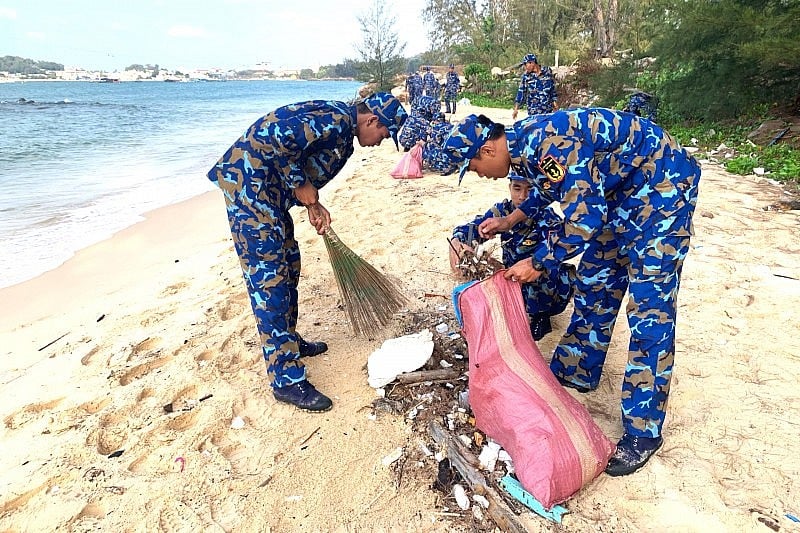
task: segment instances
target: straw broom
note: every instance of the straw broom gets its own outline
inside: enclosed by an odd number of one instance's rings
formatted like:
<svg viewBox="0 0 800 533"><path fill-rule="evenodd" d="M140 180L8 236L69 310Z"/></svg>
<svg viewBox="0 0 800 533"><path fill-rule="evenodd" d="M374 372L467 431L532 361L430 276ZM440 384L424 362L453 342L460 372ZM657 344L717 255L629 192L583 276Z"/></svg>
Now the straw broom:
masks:
<svg viewBox="0 0 800 533"><path fill-rule="evenodd" d="M339 291L353 329L356 335L364 335L389 324L394 314L406 303L406 299L397 286L343 243L329 226L323 236Z"/></svg>

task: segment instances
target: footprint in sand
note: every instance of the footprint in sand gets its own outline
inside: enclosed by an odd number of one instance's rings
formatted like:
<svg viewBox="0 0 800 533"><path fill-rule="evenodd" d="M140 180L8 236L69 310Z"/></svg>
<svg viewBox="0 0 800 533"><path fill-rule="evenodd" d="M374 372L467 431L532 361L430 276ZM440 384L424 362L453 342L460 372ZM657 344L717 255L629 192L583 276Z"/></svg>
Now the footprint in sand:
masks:
<svg viewBox="0 0 800 533"><path fill-rule="evenodd" d="M247 327L242 330L239 335L233 335L224 340L218 351L221 356L216 363L220 372L225 373L235 372L244 368L251 368L256 365L263 365L263 359L256 340L255 336L243 337L244 330L251 334L251 328Z"/></svg>
<svg viewBox="0 0 800 533"><path fill-rule="evenodd" d="M5 426L10 429L17 429L25 425L33 420L41 418L43 414L53 409L63 401L64 397L48 401L30 404L15 412L7 416L4 420Z"/></svg>
<svg viewBox="0 0 800 533"><path fill-rule="evenodd" d="M173 412L190 411L199 405L199 398L203 395L199 384L191 384L184 387L174 394L171 401L165 407L166 412Z"/></svg>
<svg viewBox="0 0 800 533"><path fill-rule="evenodd" d="M178 282L180 283L173 284L164 289L161 294L162 297L169 296L176 294L188 286L187 282Z"/></svg>
<svg viewBox="0 0 800 533"><path fill-rule="evenodd" d="M159 530L163 533L201 533L209 530L203 523L199 516L190 508L182 502L178 501L169 501L164 506L160 513L159 520Z"/></svg>
<svg viewBox="0 0 800 533"><path fill-rule="evenodd" d="M241 316L247 309L246 303L242 297L234 297L223 303L217 310L217 317L223 321L227 321Z"/></svg>
<svg viewBox="0 0 800 533"><path fill-rule="evenodd" d="M81 358L81 364L85 366L89 365L95 356L100 350L100 345L93 347L88 353Z"/></svg>
<svg viewBox="0 0 800 533"><path fill-rule="evenodd" d="M127 468L128 471L135 474L152 475L163 475L178 471L180 468L180 463L176 463L175 459L178 455L173 448L165 445L148 447L147 452L139 456L130 463ZM167 434L162 429L152 432L151 437L158 438Z"/></svg>
<svg viewBox="0 0 800 533"><path fill-rule="evenodd" d="M242 518L238 511L236 506L231 498L221 501L217 498L214 498L211 503L211 516L215 523L221 527L227 533L232 532L241 524Z"/></svg>
<svg viewBox="0 0 800 533"><path fill-rule="evenodd" d="M163 366L171 360L172 356L158 356L160 351L161 339L157 337L149 337L131 347L131 352L127 358L126 362L140 361L151 358L122 372L119 377L119 381L121 385L125 386L149 373L154 370Z"/></svg>
<svg viewBox="0 0 800 533"><path fill-rule="evenodd" d="M158 337L148 337L132 346L131 351L126 361L131 361L138 358L144 354L151 352L157 351L161 345L162 339Z"/></svg>
<svg viewBox="0 0 800 533"><path fill-rule="evenodd" d="M5 516L27 505L35 496L49 488L49 487L58 483L58 478L52 478L41 484L3 503L0 507L0 516Z"/></svg>
<svg viewBox="0 0 800 533"><path fill-rule="evenodd" d="M95 414L99 412L111 402L111 397L104 397L102 398L98 398L84 403L78 406L78 408L88 414Z"/></svg>
<svg viewBox="0 0 800 533"><path fill-rule="evenodd" d="M171 402L165 404L164 409L169 413L173 413L164 428L174 431L182 432L194 426L198 419L200 412L200 398L204 396L199 385L192 384L183 388L174 395Z"/></svg>
<svg viewBox="0 0 800 533"><path fill-rule="evenodd" d="M195 360L201 368L206 366L214 359L215 355L214 351L209 350L205 350L196 356Z"/></svg>
<svg viewBox="0 0 800 533"><path fill-rule="evenodd" d="M163 356L141 364L137 365L122 373L119 378L120 385L125 386L153 371L167 364L173 358L170 356Z"/></svg>
<svg viewBox="0 0 800 533"><path fill-rule="evenodd" d="M129 436L128 416L126 412L120 411L116 411L102 416L100 420L98 430L90 433L87 439L87 445L94 445L100 455L108 455L113 452L123 448Z"/></svg>
<svg viewBox="0 0 800 533"><path fill-rule="evenodd" d="M91 502L84 506L82 510L71 520L67 524L68 531L75 532L86 532L102 530L102 521L105 517L107 512L104 506L99 503Z"/></svg>

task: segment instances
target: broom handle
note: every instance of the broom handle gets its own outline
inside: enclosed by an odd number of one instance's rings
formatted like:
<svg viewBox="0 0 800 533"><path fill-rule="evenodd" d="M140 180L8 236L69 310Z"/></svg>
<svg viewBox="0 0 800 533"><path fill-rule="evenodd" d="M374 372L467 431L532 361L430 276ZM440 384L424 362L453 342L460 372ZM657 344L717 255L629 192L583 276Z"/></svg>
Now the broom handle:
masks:
<svg viewBox="0 0 800 533"><path fill-rule="evenodd" d="M330 241L340 242L338 236L334 231L330 225L329 225L324 228L323 234L327 236L332 240Z"/></svg>

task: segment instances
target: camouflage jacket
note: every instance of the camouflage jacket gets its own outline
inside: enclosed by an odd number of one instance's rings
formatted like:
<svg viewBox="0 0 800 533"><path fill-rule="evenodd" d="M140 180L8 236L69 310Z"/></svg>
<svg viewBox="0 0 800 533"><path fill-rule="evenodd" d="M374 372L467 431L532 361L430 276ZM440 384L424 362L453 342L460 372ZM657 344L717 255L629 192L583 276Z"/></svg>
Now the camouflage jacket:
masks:
<svg viewBox="0 0 800 533"><path fill-rule="evenodd" d="M448 71L445 84L444 91L444 98L447 100L451 100L455 99L460 88L460 79L457 73Z"/></svg>
<svg viewBox="0 0 800 533"><path fill-rule="evenodd" d="M292 190L309 180L319 190L339 173L354 151L353 143L357 116L356 108L343 102L315 100L281 107L257 120L225 153L208 172L208 178L223 190L229 202L248 210L262 211L268 206L276 206L285 211L298 204Z"/></svg>
<svg viewBox="0 0 800 533"><path fill-rule="evenodd" d="M566 223L552 238L548 246L540 246L534 254L535 259L548 270L582 251L586 243L608 225L622 241L630 241L647 229L696 200L700 171L698 163L667 133L654 123L634 115L601 108L580 108L529 117L505 129L513 169L534 181L529 197L519 208L530 217L536 218L537 213L554 201L559 202Z"/></svg>
<svg viewBox="0 0 800 533"><path fill-rule="evenodd" d="M515 102L520 107L524 104L529 115L548 113L552 112L554 102L557 102L557 94L553 74L550 67L543 66L539 75L532 73L524 73L521 78Z"/></svg>

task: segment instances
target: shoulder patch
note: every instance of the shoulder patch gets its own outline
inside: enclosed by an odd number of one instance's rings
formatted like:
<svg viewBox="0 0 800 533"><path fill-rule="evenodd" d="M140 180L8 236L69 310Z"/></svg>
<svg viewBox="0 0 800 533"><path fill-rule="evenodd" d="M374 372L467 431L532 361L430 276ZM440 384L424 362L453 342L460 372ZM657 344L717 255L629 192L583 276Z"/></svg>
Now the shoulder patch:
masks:
<svg viewBox="0 0 800 533"><path fill-rule="evenodd" d="M554 156L548 155L539 162L539 167L543 174L551 181L555 183L561 182L564 178L566 174L566 169Z"/></svg>

